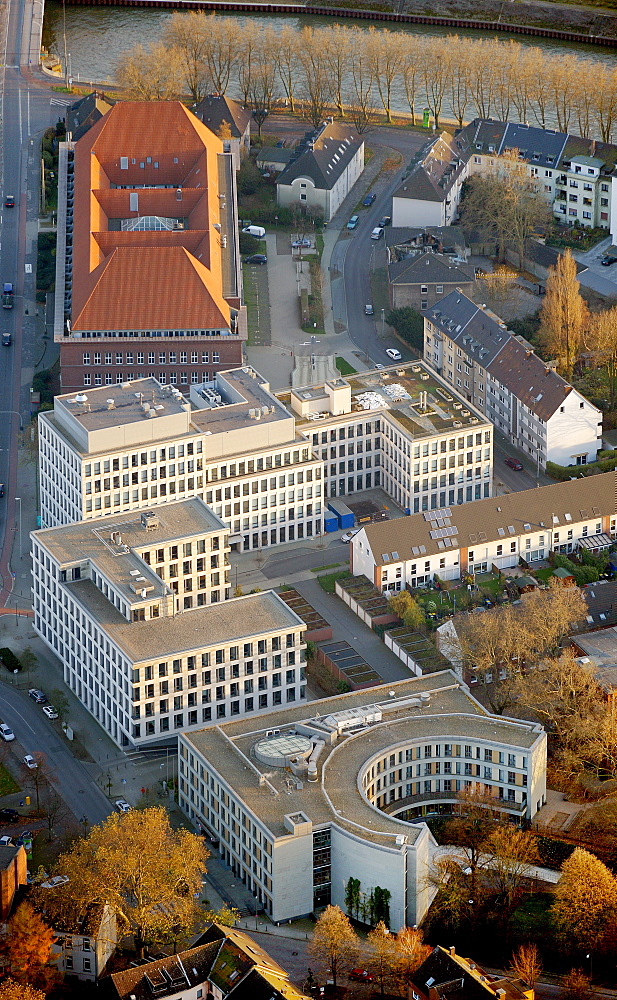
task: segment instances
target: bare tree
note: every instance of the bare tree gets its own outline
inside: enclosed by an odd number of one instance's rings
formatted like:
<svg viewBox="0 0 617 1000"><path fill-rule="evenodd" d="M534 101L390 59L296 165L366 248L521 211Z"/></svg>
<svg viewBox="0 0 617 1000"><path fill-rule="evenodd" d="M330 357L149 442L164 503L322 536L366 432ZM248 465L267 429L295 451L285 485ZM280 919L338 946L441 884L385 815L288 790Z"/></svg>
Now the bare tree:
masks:
<svg viewBox="0 0 617 1000"><path fill-rule="evenodd" d="M405 41L399 33L381 30L377 31L373 26L368 31L368 48L372 73L386 117L388 123L392 122L392 91L394 83L401 71Z"/></svg>
<svg viewBox="0 0 617 1000"><path fill-rule="evenodd" d="M212 13L204 16L206 24L205 35L205 59L209 81L215 93L223 94L227 92L232 74L239 61L240 48L242 45L242 59L245 55L245 47L248 43L249 32L244 33L241 43L237 29L237 25L234 19Z"/></svg>
<svg viewBox="0 0 617 1000"><path fill-rule="evenodd" d="M123 53L118 60L116 70L116 81L128 98L144 101L157 101L176 99L181 91L184 72L179 52L174 48L169 49L163 42L157 42L147 48L140 44L128 51Z"/></svg>
<svg viewBox="0 0 617 1000"><path fill-rule="evenodd" d="M536 945L531 943L520 945L516 952L513 953L511 966L512 972L526 983L529 988L533 989L542 971L542 966L540 954Z"/></svg>
<svg viewBox="0 0 617 1000"><path fill-rule="evenodd" d="M295 105L296 71L298 60L298 32L286 24L276 38L275 47L273 55L279 75L291 112L295 113Z"/></svg>
<svg viewBox="0 0 617 1000"><path fill-rule="evenodd" d="M411 116L411 124L415 126L415 108L421 74L422 53L424 46L424 42L421 36L406 35L405 40L405 45L403 49L402 72L406 97Z"/></svg>
<svg viewBox="0 0 617 1000"><path fill-rule="evenodd" d="M346 78L348 73L350 60L353 56L349 49L350 36L354 35L346 28L339 24L327 29L321 29L319 33L322 37L323 54L332 82L333 99L341 117L345 117L345 107L343 97Z"/></svg>
<svg viewBox="0 0 617 1000"><path fill-rule="evenodd" d="M207 93L208 81L205 64L206 38L206 16L201 12L192 11L187 13L175 13L167 23L163 32L163 42L169 49L173 49L178 53L183 69L185 83L195 103L199 102Z"/></svg>
<svg viewBox="0 0 617 1000"><path fill-rule="evenodd" d="M307 117L316 128L324 118L333 95L333 82L330 77L327 66L321 55L319 31L304 27L301 33L301 39L299 57L303 77L301 89L307 105Z"/></svg>

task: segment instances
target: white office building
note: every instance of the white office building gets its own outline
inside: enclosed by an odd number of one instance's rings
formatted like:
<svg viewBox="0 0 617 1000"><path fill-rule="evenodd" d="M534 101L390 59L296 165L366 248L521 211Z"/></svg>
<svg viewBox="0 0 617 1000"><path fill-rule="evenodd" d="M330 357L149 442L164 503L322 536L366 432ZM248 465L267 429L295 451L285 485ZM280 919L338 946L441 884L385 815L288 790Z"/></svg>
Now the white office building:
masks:
<svg viewBox="0 0 617 1000"><path fill-rule="evenodd" d="M299 917L331 903L346 909L346 888L349 878L360 879L360 895L367 898L379 888L388 893L391 930L420 923L434 895L427 878L436 844L422 817L450 812L459 792L476 789L493 798L495 811L518 822L532 818L546 799L546 735L540 725L491 715L449 670L428 676L381 686L271 713L257 726L247 720L181 735L179 754L179 804L197 828L205 834L275 922Z"/></svg>

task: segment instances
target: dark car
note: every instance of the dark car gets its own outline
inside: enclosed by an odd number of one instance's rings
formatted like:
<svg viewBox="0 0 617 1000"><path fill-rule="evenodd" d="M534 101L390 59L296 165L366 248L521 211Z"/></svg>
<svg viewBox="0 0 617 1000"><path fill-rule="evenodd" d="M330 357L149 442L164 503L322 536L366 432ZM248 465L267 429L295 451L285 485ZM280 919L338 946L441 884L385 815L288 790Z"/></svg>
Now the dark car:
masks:
<svg viewBox="0 0 617 1000"><path fill-rule="evenodd" d="M1 483L0 484L0 497L4 496L5 492L5 484Z"/></svg>
<svg viewBox="0 0 617 1000"><path fill-rule="evenodd" d="M42 704L46 703L47 699L46 695L39 689L31 688L28 693L31 698L38 704Z"/></svg>
<svg viewBox="0 0 617 1000"><path fill-rule="evenodd" d="M0 811L0 821L4 822L11 823L17 822L20 818L20 814L15 809L9 808L2 808Z"/></svg>
<svg viewBox="0 0 617 1000"><path fill-rule="evenodd" d="M3 333L2 338L2 345L5 346L9 346L11 345L12 337L10 333Z"/></svg>
<svg viewBox="0 0 617 1000"><path fill-rule="evenodd" d="M384 215L379 222L379 226L383 228L391 224L391 217L387 215Z"/></svg>
<svg viewBox="0 0 617 1000"><path fill-rule="evenodd" d="M610 266L617 262L617 256L612 256L606 255L608 256L603 257L601 261L601 265L606 266Z"/></svg>
<svg viewBox="0 0 617 1000"><path fill-rule="evenodd" d="M7 208L16 206L15 205L15 197L12 195L6 195L4 204Z"/></svg>
<svg viewBox="0 0 617 1000"><path fill-rule="evenodd" d="M376 193L370 193L365 196L362 202L363 206L368 207L374 203L376 199Z"/></svg>
<svg viewBox="0 0 617 1000"><path fill-rule="evenodd" d="M505 464L516 471L522 471L523 467L522 463L514 458L510 457L505 457Z"/></svg>
<svg viewBox="0 0 617 1000"><path fill-rule="evenodd" d="M263 254L252 254L244 259L244 264L267 264L267 256Z"/></svg>

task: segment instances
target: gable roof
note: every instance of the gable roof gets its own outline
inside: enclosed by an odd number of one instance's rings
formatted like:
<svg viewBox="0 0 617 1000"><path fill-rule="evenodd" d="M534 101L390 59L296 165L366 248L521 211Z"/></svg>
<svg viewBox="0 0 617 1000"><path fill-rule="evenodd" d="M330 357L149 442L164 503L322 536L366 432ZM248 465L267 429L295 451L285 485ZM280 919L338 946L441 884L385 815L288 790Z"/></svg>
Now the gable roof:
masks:
<svg viewBox="0 0 617 1000"><path fill-rule="evenodd" d="M277 185L287 186L300 177L306 177L314 182L316 189L332 189L358 151L364 144L364 139L350 126L346 126L339 123L325 122L313 132L307 132L294 152L298 155L293 157L277 178Z"/></svg>
<svg viewBox="0 0 617 1000"><path fill-rule="evenodd" d="M533 997L533 992L520 980L491 975L472 961L456 954L454 948L446 949L438 945L412 975L411 982L423 998L434 1000L488 1000L497 996L497 990L503 991L507 1000L521 1000Z"/></svg>
<svg viewBox="0 0 617 1000"><path fill-rule="evenodd" d="M75 142L83 135L113 107L114 101L99 92L94 91L75 102L66 109L66 122L67 132L71 133Z"/></svg>
<svg viewBox="0 0 617 1000"><path fill-rule="evenodd" d="M216 291L210 272L182 246L151 246L146 250L140 247L116 248L92 274L93 288L73 323L73 330L81 331L126 329L135 331L159 329L215 329L228 328L230 321L229 306Z"/></svg>
<svg viewBox="0 0 617 1000"><path fill-rule="evenodd" d="M473 265L457 265L453 263L450 257L427 250L399 261L392 261L388 266L389 281L393 284L419 284L427 282L449 284L460 282L466 283L475 281L475 270Z"/></svg>
<svg viewBox="0 0 617 1000"><path fill-rule="evenodd" d="M443 132L424 146L417 155L415 163L408 176L394 193L392 198L407 198L417 200L439 202L445 201L454 182L465 168L467 160L463 142L454 138L447 132Z"/></svg>
<svg viewBox="0 0 617 1000"><path fill-rule="evenodd" d="M224 121L229 124L232 137L239 138L243 136L252 119L251 112L238 102L224 95L211 94L206 96L193 109L193 114L212 131L218 135L221 126Z"/></svg>
<svg viewBox="0 0 617 1000"><path fill-rule="evenodd" d="M617 472L611 471L603 474L479 500L451 508L450 522L455 529L450 538L450 546L446 546L441 538L431 537L435 527L433 519L419 513L395 520L375 523L364 527L367 544L377 566L404 560L415 560L442 553L449 549L468 548L501 540L505 542L518 534L564 529L571 523L583 520L596 520L602 516L617 514ZM353 542L361 541L362 531Z"/></svg>

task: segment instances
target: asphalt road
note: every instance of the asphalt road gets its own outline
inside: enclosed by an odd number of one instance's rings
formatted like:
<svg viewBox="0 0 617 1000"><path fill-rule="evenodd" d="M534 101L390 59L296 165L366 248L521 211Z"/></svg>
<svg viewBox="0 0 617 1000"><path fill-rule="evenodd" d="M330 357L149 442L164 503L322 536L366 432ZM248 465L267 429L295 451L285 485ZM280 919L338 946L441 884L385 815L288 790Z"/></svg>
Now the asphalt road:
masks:
<svg viewBox="0 0 617 1000"><path fill-rule="evenodd" d="M78 820L85 815L91 825L99 823L112 812L107 798L94 782L83 764L74 758L54 728L59 723L53 723L42 713L42 709L24 693L3 684L2 693L2 720L12 728L17 740L10 743L10 750L20 762L25 754L41 754L45 757L43 766L47 778ZM32 794L28 769L23 764L18 780L24 789L24 794Z"/></svg>

